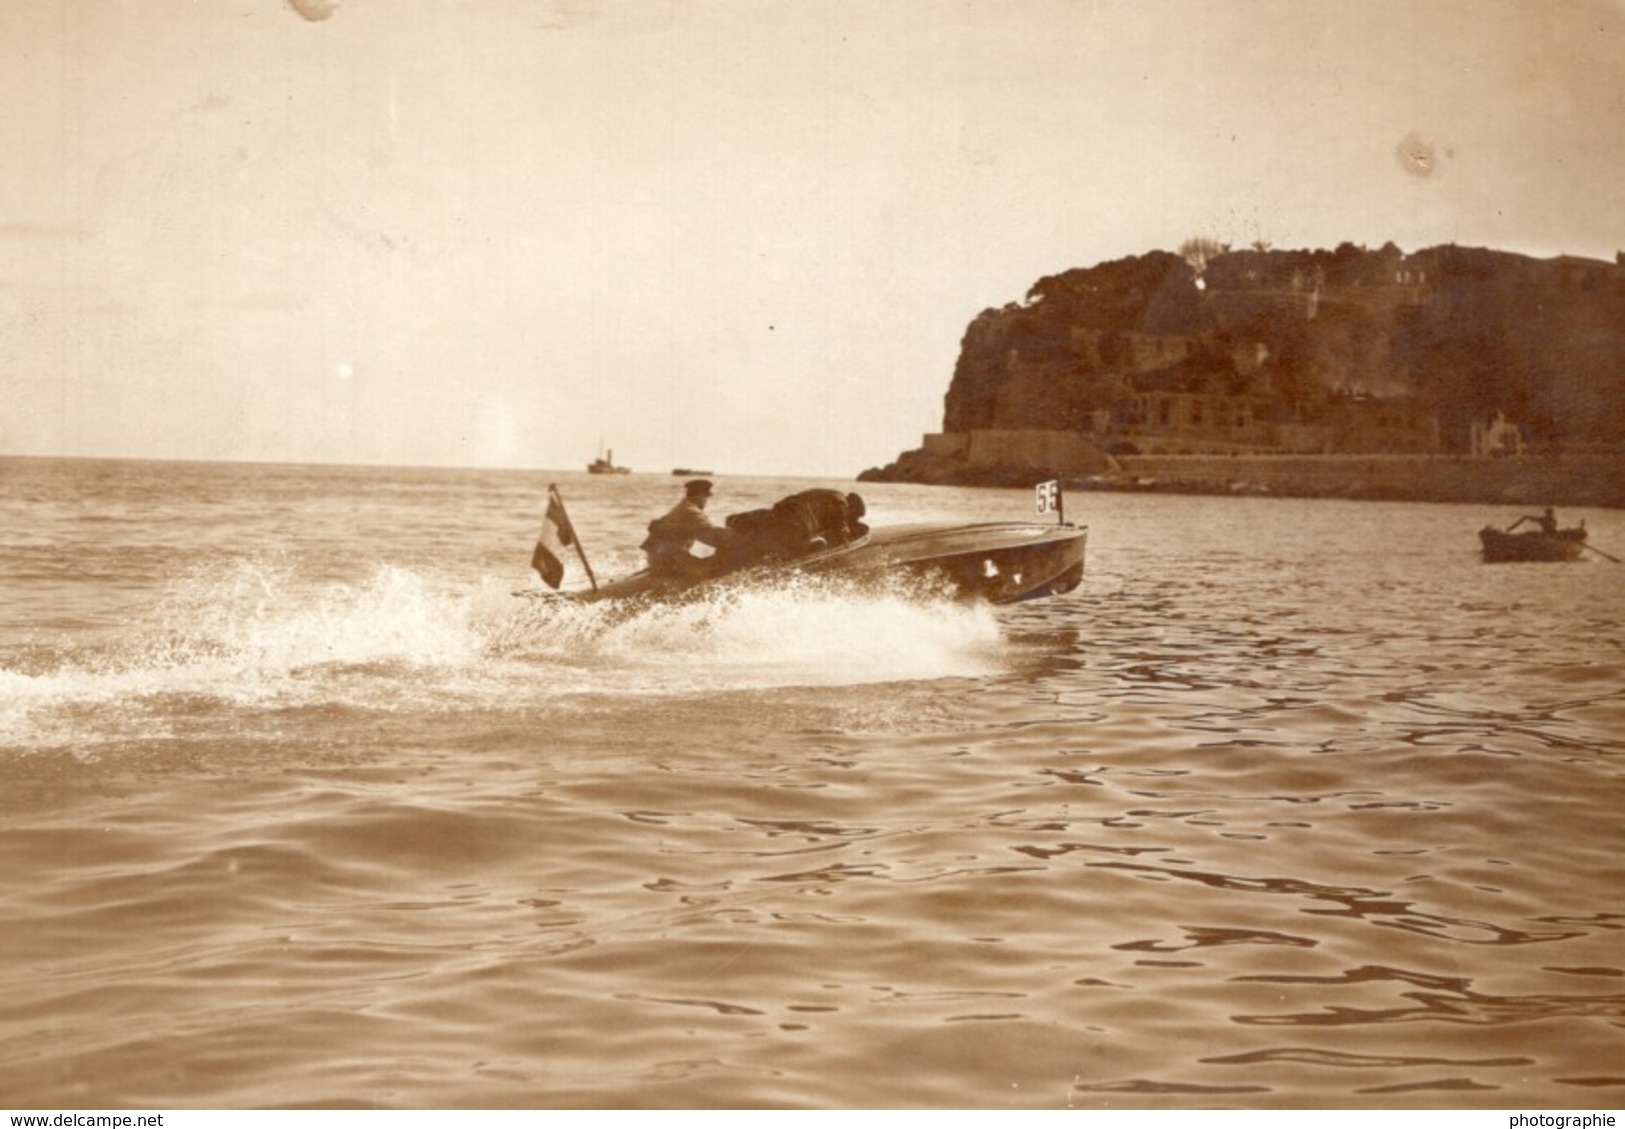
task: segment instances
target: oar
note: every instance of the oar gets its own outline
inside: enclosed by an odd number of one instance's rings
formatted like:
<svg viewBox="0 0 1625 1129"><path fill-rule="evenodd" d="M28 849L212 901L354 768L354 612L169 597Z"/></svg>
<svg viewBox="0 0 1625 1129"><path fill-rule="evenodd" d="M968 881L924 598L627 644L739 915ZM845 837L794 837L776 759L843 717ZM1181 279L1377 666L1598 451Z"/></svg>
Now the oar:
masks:
<svg viewBox="0 0 1625 1129"><path fill-rule="evenodd" d="M1586 543L1582 542L1582 547L1598 554L1606 559L1618 564L1625 563L1619 558L1611 555Z"/></svg>

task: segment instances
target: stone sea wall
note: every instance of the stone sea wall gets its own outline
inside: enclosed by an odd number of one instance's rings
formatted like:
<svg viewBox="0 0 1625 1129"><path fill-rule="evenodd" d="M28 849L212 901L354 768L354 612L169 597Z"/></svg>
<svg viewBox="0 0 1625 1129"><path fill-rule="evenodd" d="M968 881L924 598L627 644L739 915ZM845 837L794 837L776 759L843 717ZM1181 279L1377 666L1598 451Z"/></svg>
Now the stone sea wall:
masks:
<svg viewBox="0 0 1625 1129"><path fill-rule="evenodd" d="M1142 490L1195 493L1254 493L1286 496L1625 508L1625 456L1595 454L1513 458L1487 458L1393 455L1351 456L1282 455L1208 456L1128 456L1117 459L1118 471L1072 481L1082 488Z"/></svg>
<svg viewBox="0 0 1625 1129"><path fill-rule="evenodd" d="M1109 455L1083 437L1061 432L1001 431L927 435L920 447L886 469L865 471L859 481L901 481L940 485L1023 486L1058 477L1071 489L1208 494L1265 494L1279 496L1625 508L1625 455L1605 452L1497 457L1393 454L1353 455L1266 454L1198 455Z"/></svg>

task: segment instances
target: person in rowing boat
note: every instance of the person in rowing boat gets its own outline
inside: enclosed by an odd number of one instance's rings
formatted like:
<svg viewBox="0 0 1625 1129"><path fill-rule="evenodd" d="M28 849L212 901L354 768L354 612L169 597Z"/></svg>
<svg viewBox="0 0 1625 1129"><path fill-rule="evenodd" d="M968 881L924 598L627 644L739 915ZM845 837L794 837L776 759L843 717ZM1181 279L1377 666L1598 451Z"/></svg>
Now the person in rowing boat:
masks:
<svg viewBox="0 0 1625 1129"><path fill-rule="evenodd" d="M655 575L692 580L702 579L716 573L719 555L733 545L735 535L731 530L715 525L704 512L714 486L709 480L698 479L686 482L684 497L667 513L649 523L648 536L641 546L646 555L649 571ZM719 554L703 558L690 552L696 542L711 546Z"/></svg>
<svg viewBox="0 0 1625 1129"><path fill-rule="evenodd" d="M1541 515L1525 515L1507 529L1509 533L1525 522L1532 522L1540 526L1542 533L1548 536L1554 536L1558 531L1559 527L1553 508L1548 506Z"/></svg>

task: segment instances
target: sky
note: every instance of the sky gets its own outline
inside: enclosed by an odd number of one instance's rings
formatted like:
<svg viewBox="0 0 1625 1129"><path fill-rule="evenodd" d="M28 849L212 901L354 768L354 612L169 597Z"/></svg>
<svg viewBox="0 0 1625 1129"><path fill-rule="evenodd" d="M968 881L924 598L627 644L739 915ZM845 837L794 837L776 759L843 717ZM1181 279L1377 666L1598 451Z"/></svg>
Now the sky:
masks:
<svg viewBox="0 0 1625 1129"><path fill-rule="evenodd" d="M274 0L32 0L0 8L0 454L579 469L606 447L633 469L849 478L891 460L937 429L964 329L981 310L1020 301L1039 277L1205 239L1286 249L1459 245L1610 260L1625 246L1625 0Z"/></svg>

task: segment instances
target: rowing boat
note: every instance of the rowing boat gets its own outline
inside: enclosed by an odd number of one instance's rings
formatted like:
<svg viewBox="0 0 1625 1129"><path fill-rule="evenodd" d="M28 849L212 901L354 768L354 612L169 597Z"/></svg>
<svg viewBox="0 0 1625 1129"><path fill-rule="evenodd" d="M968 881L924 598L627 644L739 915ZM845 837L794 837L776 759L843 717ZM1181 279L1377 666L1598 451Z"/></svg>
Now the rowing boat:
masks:
<svg viewBox="0 0 1625 1129"><path fill-rule="evenodd" d="M1583 526L1551 531L1533 530L1516 533L1487 526L1479 531L1483 561L1487 563L1526 562L1564 562L1578 560L1586 547L1586 530Z"/></svg>

